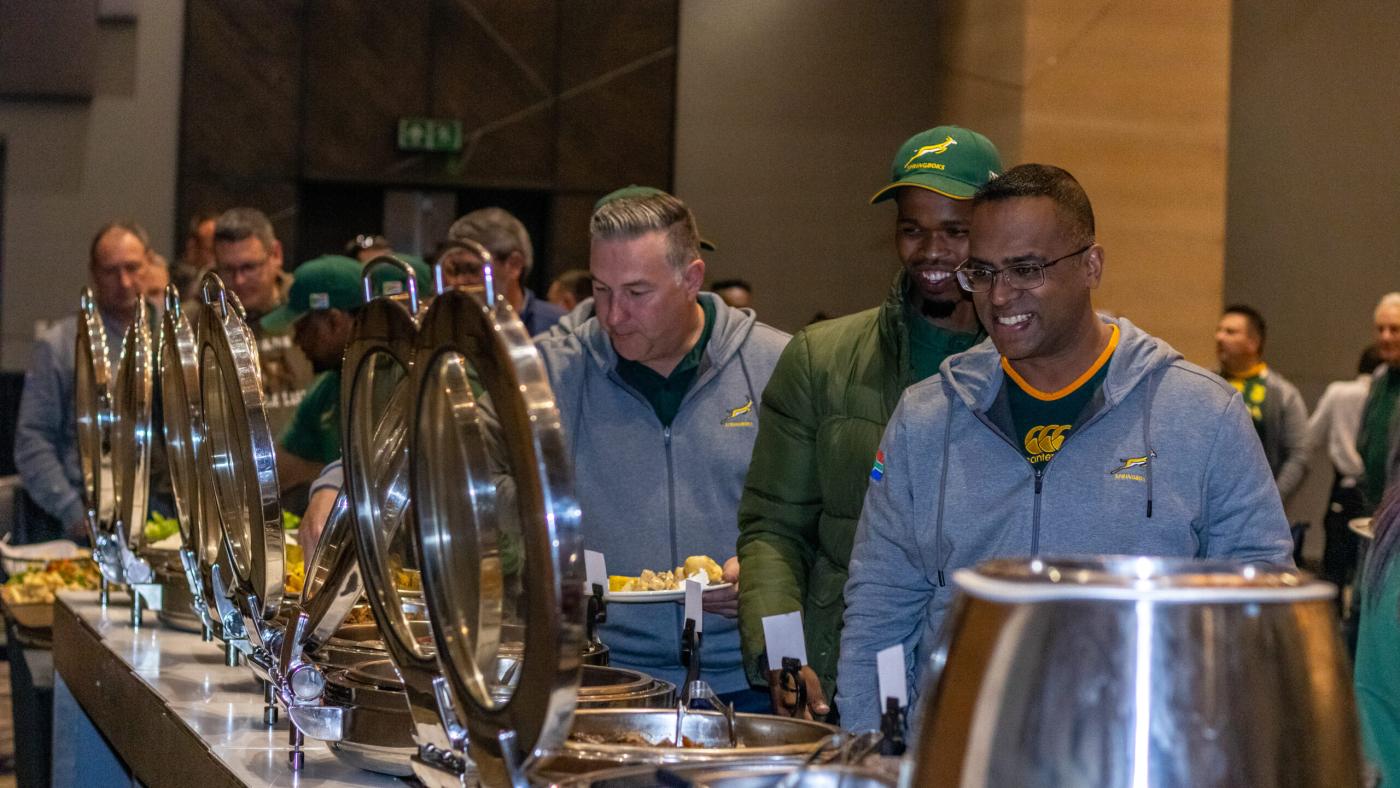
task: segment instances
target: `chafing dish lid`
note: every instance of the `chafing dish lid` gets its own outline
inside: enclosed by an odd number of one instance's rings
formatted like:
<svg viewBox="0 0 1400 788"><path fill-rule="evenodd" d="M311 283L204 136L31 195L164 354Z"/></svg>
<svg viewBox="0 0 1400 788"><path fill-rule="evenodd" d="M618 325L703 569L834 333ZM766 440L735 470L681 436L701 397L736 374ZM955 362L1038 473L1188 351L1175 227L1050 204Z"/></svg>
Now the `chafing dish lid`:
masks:
<svg viewBox="0 0 1400 788"><path fill-rule="evenodd" d="M1199 603L1281 603L1333 598L1336 588L1298 571L1242 562L1137 556L1098 556L986 561L975 568L955 571L954 582L967 594L992 601L1012 603L1076 600L1118 600Z"/></svg>
<svg viewBox="0 0 1400 788"><path fill-rule="evenodd" d="M114 418L111 436L115 482L116 517L125 525L129 545L134 549L143 544L149 491L153 384L153 353L151 331L146 315L146 307L142 302L124 338L114 393Z"/></svg>
<svg viewBox="0 0 1400 788"><path fill-rule="evenodd" d="M205 416L204 450L212 477L212 492L231 560L233 573L247 594L251 594L264 620L273 617L280 607L285 579L284 539L273 441L265 412L256 343L231 293L226 291L216 275L207 275L202 282L204 307L200 315L200 394Z"/></svg>
<svg viewBox="0 0 1400 788"><path fill-rule="evenodd" d="M500 757L499 733L513 730L520 752L527 754L556 746L564 740L576 699L583 634L582 568L577 505L557 407L542 362L522 323L502 297L489 309L474 292L440 292L424 317L415 356L411 453L414 514L427 603L439 659L454 695L463 705L473 750ZM512 632L521 632L522 652L506 646ZM503 671L500 664L517 656L519 662Z"/></svg>
<svg viewBox="0 0 1400 788"><path fill-rule="evenodd" d="M113 493L114 481L112 477L110 437L112 372L108 354L108 338L91 290L85 287L81 292L75 353L75 418L86 507L96 515L99 525L110 524L115 508Z"/></svg>
<svg viewBox="0 0 1400 788"><path fill-rule="evenodd" d="M184 544L198 555L196 528L200 517L198 448L200 437L198 430L200 419L198 354L193 330L180 305L178 290L171 284L166 291L165 311L161 323L161 340L159 344L159 364L162 401L162 429L166 445L170 476L180 532Z"/></svg>

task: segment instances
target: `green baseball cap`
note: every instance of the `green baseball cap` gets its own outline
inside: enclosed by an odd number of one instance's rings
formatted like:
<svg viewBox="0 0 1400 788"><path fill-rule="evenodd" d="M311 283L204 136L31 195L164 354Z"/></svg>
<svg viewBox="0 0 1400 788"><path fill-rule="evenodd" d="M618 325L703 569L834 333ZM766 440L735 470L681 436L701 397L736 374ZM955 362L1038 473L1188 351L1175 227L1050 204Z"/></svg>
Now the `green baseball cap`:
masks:
<svg viewBox="0 0 1400 788"><path fill-rule="evenodd" d="M346 311L356 309L364 303L360 272L363 268L357 260L338 255L326 255L303 263L293 272L294 278L286 303L261 318L260 325L271 333L284 333L300 318L309 312L334 308Z"/></svg>
<svg viewBox="0 0 1400 788"><path fill-rule="evenodd" d="M376 295L395 294L407 291L405 277L400 269L387 265L379 265L371 272L372 292ZM413 270L420 299L426 299L432 286L432 277L431 268L419 256L395 252L391 256L408 263Z"/></svg>
<svg viewBox="0 0 1400 788"><path fill-rule="evenodd" d="M914 135L901 146L892 163L890 183L871 196L870 204L892 198L899 187L909 186L926 189L953 199L970 199L980 187L1000 174L1002 167L999 153L991 141L979 133L957 126L940 126Z"/></svg>
<svg viewBox="0 0 1400 788"><path fill-rule="evenodd" d="M593 210L595 212L604 205L619 199L634 199L665 194L669 194L659 188L632 184L609 193L600 198L595 204ZM699 241L699 246L703 249L710 251L715 251L716 247L712 242L702 237Z"/></svg>

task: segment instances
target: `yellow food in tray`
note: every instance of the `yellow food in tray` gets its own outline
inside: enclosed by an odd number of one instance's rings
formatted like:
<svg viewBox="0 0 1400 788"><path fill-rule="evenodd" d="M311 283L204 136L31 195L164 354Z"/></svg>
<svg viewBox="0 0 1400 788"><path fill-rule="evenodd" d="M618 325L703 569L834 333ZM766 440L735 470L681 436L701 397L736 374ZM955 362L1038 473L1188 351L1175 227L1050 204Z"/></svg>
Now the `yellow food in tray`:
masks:
<svg viewBox="0 0 1400 788"><path fill-rule="evenodd" d="M83 589L96 589L100 582L100 573L95 563L88 559L61 559L50 561L42 568L36 568L11 576L4 585L2 592L6 602L13 605L36 604L50 604L54 602L56 592L60 590Z"/></svg>
<svg viewBox="0 0 1400 788"><path fill-rule="evenodd" d="M285 558L287 575L284 586L284 594L300 594L305 584L305 567L303 553L299 545L287 541L285 545Z"/></svg>
<svg viewBox="0 0 1400 788"><path fill-rule="evenodd" d="M672 570L665 570L658 572L648 569L636 576L609 575L609 592L632 592L676 590L681 588L684 581L698 572L704 571L712 585L723 581L723 571L721 566L708 556L689 556L683 565Z"/></svg>

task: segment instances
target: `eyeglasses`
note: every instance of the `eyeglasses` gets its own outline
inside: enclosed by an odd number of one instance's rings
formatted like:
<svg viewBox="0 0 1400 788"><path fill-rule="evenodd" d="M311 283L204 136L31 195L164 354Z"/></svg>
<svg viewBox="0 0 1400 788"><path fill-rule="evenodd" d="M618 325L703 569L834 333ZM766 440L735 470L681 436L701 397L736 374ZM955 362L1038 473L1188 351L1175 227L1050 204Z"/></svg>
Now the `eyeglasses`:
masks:
<svg viewBox="0 0 1400 788"><path fill-rule="evenodd" d="M960 285L964 290L977 293L987 292L992 289L997 277L1004 277L1009 286L1017 290L1031 290L1041 287L1045 280L1045 269L1067 259L1078 256L1093 247L1091 243L1075 251L1047 262L1030 261L1018 263L999 270L989 266L980 265L969 267L970 260L964 262L955 272Z"/></svg>

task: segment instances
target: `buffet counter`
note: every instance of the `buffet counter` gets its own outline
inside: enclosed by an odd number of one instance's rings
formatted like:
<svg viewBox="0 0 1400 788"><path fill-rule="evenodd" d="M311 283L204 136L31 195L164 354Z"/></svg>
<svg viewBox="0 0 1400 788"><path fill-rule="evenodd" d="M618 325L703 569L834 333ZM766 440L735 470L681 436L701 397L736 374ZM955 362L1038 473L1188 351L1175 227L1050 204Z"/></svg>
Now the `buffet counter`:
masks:
<svg viewBox="0 0 1400 788"><path fill-rule="evenodd" d="M401 781L341 764L323 742L306 740L304 769L296 775L288 768L288 723L284 714L274 728L264 727L262 689L246 667L226 667L221 644L161 626L152 614L138 631L131 628L129 602L124 594L114 592L108 609L100 607L97 592L61 592L54 608L53 657L55 673L76 701L78 713L85 716L136 783L148 786L298 785L303 787L338 785L369 786L403 785ZM83 720L65 720L59 707L55 707L54 746L55 758L55 784L93 784L83 770L85 760L96 764L107 760L85 749L95 737L82 738Z"/></svg>

